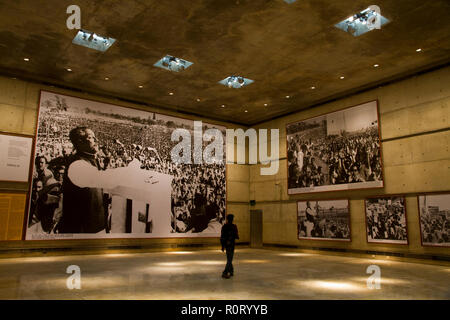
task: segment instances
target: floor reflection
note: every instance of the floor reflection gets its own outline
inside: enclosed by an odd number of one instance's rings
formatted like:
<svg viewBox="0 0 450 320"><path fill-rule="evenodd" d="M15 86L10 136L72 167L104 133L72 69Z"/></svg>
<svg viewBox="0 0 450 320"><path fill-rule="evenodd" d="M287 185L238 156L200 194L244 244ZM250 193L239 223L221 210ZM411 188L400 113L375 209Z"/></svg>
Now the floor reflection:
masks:
<svg viewBox="0 0 450 320"><path fill-rule="evenodd" d="M442 266L375 259L361 259L353 257L320 255L308 253L253 249L237 249L234 260L235 274L231 279L222 279L221 274L226 262L226 255L218 250L139 253L0 259L0 299L263 299L450 299L450 264ZM372 274L366 273L369 265L376 265L381 269L379 289L369 288L368 279ZM80 272L79 277L81 289L68 289L67 282L70 277L77 277L73 272L66 273L70 265L79 267Z"/></svg>

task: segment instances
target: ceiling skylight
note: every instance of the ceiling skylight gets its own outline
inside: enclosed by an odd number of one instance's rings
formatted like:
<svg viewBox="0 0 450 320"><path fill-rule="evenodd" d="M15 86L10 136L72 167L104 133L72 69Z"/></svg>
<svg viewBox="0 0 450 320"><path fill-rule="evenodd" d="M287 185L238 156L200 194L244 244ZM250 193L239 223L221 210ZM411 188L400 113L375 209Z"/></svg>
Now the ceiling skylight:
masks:
<svg viewBox="0 0 450 320"><path fill-rule="evenodd" d="M230 88L240 88L244 86L248 85L254 82L253 80L245 78L241 76L230 76L220 81L219 82L219 83L229 87Z"/></svg>
<svg viewBox="0 0 450 320"><path fill-rule="evenodd" d="M356 37L366 33L375 29L381 29L381 25L382 26L390 22L389 20L382 16L380 10L378 6L370 6L370 7L346 19L334 26L340 29L351 34Z"/></svg>
<svg viewBox="0 0 450 320"><path fill-rule="evenodd" d="M167 55L154 64L155 68L156 67L162 68L170 71L179 72L184 70L191 66L194 63L169 55Z"/></svg>
<svg viewBox="0 0 450 320"><path fill-rule="evenodd" d="M117 39L105 37L97 35L96 33L85 30L80 30L74 38L72 43L86 47L103 52L109 49L116 40Z"/></svg>

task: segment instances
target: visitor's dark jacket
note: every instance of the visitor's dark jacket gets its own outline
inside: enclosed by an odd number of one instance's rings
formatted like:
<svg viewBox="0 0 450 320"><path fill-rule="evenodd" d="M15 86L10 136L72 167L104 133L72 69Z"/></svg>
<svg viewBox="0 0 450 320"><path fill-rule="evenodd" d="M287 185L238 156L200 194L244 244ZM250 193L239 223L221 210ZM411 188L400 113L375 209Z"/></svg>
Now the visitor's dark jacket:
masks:
<svg viewBox="0 0 450 320"><path fill-rule="evenodd" d="M221 242L222 248L233 247L234 247L236 238L237 239L239 239L238 230L236 225L231 223L227 223L222 227L221 232Z"/></svg>

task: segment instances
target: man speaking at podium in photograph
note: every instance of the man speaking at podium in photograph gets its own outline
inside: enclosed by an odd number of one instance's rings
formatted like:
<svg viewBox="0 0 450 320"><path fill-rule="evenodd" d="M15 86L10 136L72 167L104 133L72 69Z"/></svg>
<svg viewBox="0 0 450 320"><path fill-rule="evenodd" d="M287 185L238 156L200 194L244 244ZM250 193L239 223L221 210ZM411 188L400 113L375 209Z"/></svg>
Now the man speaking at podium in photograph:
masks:
<svg viewBox="0 0 450 320"><path fill-rule="evenodd" d="M161 196L161 191L167 190L170 192L170 186L171 181L161 181L161 175L156 172L141 170L141 164L136 158L126 167L103 170L98 159L99 147L94 132L86 127L78 127L71 130L69 137L74 147L75 151L70 160L65 175L63 185L63 212L58 229L58 233L106 233L108 213L108 205L104 201L104 193L106 192L111 195L119 195L123 198L143 201L150 203L155 196ZM158 216L160 226L159 230L166 232L170 227L170 207L168 212ZM163 188L154 196L151 192L158 188ZM167 198L170 204L170 193Z"/></svg>

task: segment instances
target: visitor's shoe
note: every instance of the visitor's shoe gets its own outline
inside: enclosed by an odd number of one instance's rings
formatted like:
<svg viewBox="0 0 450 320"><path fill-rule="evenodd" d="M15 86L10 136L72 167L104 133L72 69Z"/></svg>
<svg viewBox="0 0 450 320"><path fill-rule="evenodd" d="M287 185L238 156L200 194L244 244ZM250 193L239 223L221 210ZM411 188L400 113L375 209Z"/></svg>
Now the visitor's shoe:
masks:
<svg viewBox="0 0 450 320"><path fill-rule="evenodd" d="M222 274L222 278L229 279L230 277L229 273L224 274L226 273Z"/></svg>

